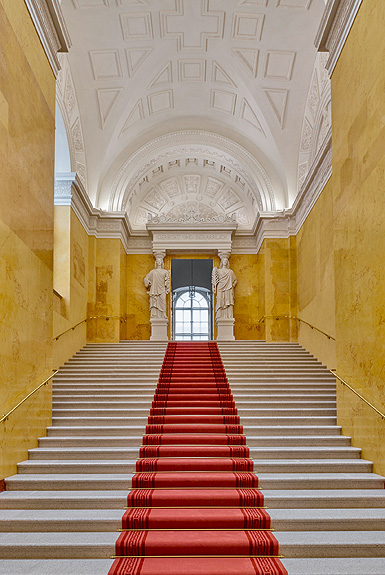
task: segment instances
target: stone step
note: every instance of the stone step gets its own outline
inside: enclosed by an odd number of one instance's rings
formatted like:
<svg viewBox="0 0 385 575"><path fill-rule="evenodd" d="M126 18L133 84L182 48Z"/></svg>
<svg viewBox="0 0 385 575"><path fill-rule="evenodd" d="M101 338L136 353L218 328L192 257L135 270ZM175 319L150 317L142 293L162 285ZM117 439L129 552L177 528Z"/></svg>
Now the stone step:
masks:
<svg viewBox="0 0 385 575"><path fill-rule="evenodd" d="M39 438L39 447L119 447L133 447L137 448L143 442L136 436L117 436L109 437L103 435L101 429L101 435L97 435L90 437L85 436L73 437L47 437ZM335 447L350 446L350 438L343 436L308 436L300 437L296 436L264 437L249 437L247 439L247 446L264 447L281 447L285 446L289 447L304 446L330 446Z"/></svg>
<svg viewBox="0 0 385 575"><path fill-rule="evenodd" d="M117 400L112 397L108 400L104 399L90 400L90 398L80 400L76 400L63 397L62 399L55 398L52 404L54 410L72 409L79 410L82 408L87 409L116 409L129 408L137 410L148 409L152 406L153 397L149 397L146 401L140 401L130 395L126 395ZM236 403L238 410L273 409L271 410L289 408L330 409L335 409L337 402L329 401L278 401L278 398L275 402L260 400L256 406L254 401L237 401ZM178 409L186 411L194 407L199 407L199 401L196 401L196 405L183 407L182 405ZM218 407L214 405L211 407Z"/></svg>
<svg viewBox="0 0 385 575"><path fill-rule="evenodd" d="M129 448L109 447L89 447L85 448L77 447L66 448L62 447L58 448L36 448L29 450L29 460L102 460L107 459L116 460L135 459L139 457L138 453L139 451L138 447ZM254 460L264 459L267 455L271 459L360 459L361 451L359 448L351 447L317 447L250 447L250 457Z"/></svg>
<svg viewBox="0 0 385 575"><path fill-rule="evenodd" d="M145 408L138 408L134 405L121 406L95 407L67 408L59 407L55 407L52 412L53 418L80 417L101 417L110 415L114 417L138 418L143 417L147 418L150 414L151 402ZM324 417L327 416L336 417L336 408L313 407L293 407L288 405L286 409L282 407L270 407L266 404L262 405L257 407L238 408L238 415L242 417L242 420L248 420L266 416L277 417L293 417L298 416L303 417L320 416ZM172 409L180 409L180 416L194 416L193 407L189 409L181 407ZM209 413L206 417L210 417ZM171 414L176 416L176 413Z"/></svg>
<svg viewBox="0 0 385 575"><path fill-rule="evenodd" d="M80 473L46 473L40 474L32 473L15 475L6 479L6 491L44 491L61 490L70 491L77 490L81 491L108 490L112 491L121 490L130 490L133 473L86 473ZM334 489L344 489L349 490L368 489L384 490L384 477L365 471L352 473L348 472L341 473L337 472L327 472L324 467L322 473L310 472L277 473L271 471L267 473L257 472L261 490L304 490L319 489L323 490Z"/></svg>
<svg viewBox="0 0 385 575"><path fill-rule="evenodd" d="M359 459L328 459L323 459L253 459L255 473L259 474L264 473L336 473L370 473L372 469L372 463L368 461ZM128 460L109 459L101 460L84 459L71 461L53 460L46 461L34 460L25 461L18 464L18 474L109 474L113 473L120 474L131 474L136 472L136 459Z"/></svg>
<svg viewBox="0 0 385 575"><path fill-rule="evenodd" d="M114 532L97 532L54 533L14 533L0 534L0 558L29 559L45 558L50 559L74 558L91 559L101 558L108 559L114 554L115 542L118 534ZM280 551L286 558L327 557L383 557L385 553L385 540L383 531L358 532L354 531L309 531L287 532L282 531L274 533L280 545ZM172 541L173 531L163 534Z"/></svg>
<svg viewBox="0 0 385 575"><path fill-rule="evenodd" d="M122 509L81 509L39 510L35 509L27 510L3 510L0 517L0 533L15 532L88 532L118 531L121 527ZM385 530L385 508L371 509L325 509L315 508L297 509L286 508L282 509L269 509L272 528L275 532L288 531L378 531Z"/></svg>
<svg viewBox="0 0 385 575"><path fill-rule="evenodd" d="M336 417L330 416L279 416L279 418L272 416L262 416L258 417L258 422L267 426L276 425L296 425L300 426L307 425L336 425ZM127 417L97 416L79 417L53 417L52 422L54 426L69 426L73 425L77 426L82 425L98 426L123 425L127 424ZM142 425L144 430L148 417L130 417L130 424L137 426ZM243 417L242 422L245 426L252 425L255 421L255 417Z"/></svg>
<svg viewBox="0 0 385 575"><path fill-rule="evenodd" d="M67 575L71 574L92 575L107 575L113 561L109 559L67 559L35 560L0 560L0 575ZM383 558L344 558L326 558L282 559L282 563L291 575L384 575Z"/></svg>
<svg viewBox="0 0 385 575"><path fill-rule="evenodd" d="M281 489L264 489L265 505L268 509L352 509L374 509L378 508L385 509L385 490L380 488L334 489L286 489L283 484ZM119 509L122 514L127 502L127 490L107 490L101 489L97 491L68 491L23 491L7 490L0 495L0 509L115 509ZM381 484L377 480L377 485Z"/></svg>
<svg viewBox="0 0 385 575"><path fill-rule="evenodd" d="M69 426L60 425L46 428L48 437L73 436L90 436L95 435L119 436L126 435L143 436L145 430L143 426L127 425L116 425L94 426L90 425L82 426L77 425ZM288 426L276 425L268 426L264 425L260 426L244 426L244 433L247 437L252 436L267 436L278 437L282 435L301 436L306 434L336 436L341 434L341 427L336 425L316 426L309 426L297 425Z"/></svg>

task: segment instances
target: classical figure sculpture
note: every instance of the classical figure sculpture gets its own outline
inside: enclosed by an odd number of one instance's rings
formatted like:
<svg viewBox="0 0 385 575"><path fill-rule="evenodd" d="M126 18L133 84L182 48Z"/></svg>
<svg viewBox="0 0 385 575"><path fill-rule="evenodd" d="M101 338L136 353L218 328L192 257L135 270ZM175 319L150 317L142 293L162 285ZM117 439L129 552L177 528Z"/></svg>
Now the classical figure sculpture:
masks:
<svg viewBox="0 0 385 575"><path fill-rule="evenodd" d="M156 258L155 268L148 273L144 279L145 288L148 288L148 293L150 297L150 318L162 318L167 319L166 295L170 292L170 272L165 270L162 258Z"/></svg>
<svg viewBox="0 0 385 575"><path fill-rule="evenodd" d="M224 319L233 318L234 294L234 288L237 283L237 279L233 271L229 267L229 262L227 257L223 257L219 269L215 267L213 268L212 277L212 281L213 293L217 293L216 312L216 319Z"/></svg>

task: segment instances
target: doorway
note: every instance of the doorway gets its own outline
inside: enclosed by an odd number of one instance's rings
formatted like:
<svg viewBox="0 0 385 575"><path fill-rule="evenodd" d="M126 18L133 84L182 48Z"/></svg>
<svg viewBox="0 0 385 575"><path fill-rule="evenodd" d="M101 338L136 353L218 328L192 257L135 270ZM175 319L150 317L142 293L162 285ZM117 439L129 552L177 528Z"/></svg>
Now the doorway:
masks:
<svg viewBox="0 0 385 575"><path fill-rule="evenodd" d="M172 288L171 297L171 339L182 341L206 341L213 339L213 298L211 284L211 278L213 266L213 260L189 259L172 259L171 264L171 284Z"/></svg>

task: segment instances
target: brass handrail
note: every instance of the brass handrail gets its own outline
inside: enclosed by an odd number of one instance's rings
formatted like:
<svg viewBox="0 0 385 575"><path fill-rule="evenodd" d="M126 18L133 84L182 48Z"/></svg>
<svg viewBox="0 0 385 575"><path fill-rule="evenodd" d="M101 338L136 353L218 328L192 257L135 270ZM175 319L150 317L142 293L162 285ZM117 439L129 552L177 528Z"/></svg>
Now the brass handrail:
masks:
<svg viewBox="0 0 385 575"><path fill-rule="evenodd" d="M383 413L379 410L364 397L359 393L350 385L342 378L336 373L336 370L332 369L331 368L330 372L344 385L357 396L376 412L381 418L385 420L385 414Z"/></svg>
<svg viewBox="0 0 385 575"><path fill-rule="evenodd" d="M55 342L56 341L60 338L60 337L69 332L73 330L80 325L85 322L87 322L88 318L86 318L82 320L58 335L53 338Z"/></svg>
<svg viewBox="0 0 385 575"><path fill-rule="evenodd" d="M102 315L98 316L91 316L82 320L58 335L53 338L54 341L57 341L60 337L74 329L83 323L86 322L91 319L103 319L103 317L107 321L110 319L120 319L124 322L126 322L126 319L121 316L113 316Z"/></svg>
<svg viewBox="0 0 385 575"><path fill-rule="evenodd" d="M266 315L261 317L258 321L258 323L260 323L266 319L275 319L277 320L285 318L294 320L300 322L301 322L307 325L312 329L314 329L325 336L329 339L336 341L334 337L306 321L296 316L284 315Z"/></svg>
<svg viewBox="0 0 385 575"><path fill-rule="evenodd" d="M58 371L59 370L55 370L54 372L37 387L26 396L13 408L6 414L1 417L0 419L0 423L1 423L7 420L12 413L20 406L30 397L42 387L46 385L54 376Z"/></svg>

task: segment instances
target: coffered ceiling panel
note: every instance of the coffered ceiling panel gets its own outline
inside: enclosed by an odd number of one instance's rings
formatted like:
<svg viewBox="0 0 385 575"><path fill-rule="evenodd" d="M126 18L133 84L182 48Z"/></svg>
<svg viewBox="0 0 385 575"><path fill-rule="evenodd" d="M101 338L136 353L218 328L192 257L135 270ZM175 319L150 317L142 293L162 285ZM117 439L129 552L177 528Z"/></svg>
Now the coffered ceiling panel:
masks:
<svg viewBox="0 0 385 575"><path fill-rule="evenodd" d="M325 5L324 0L62 0L61 4L73 45L67 60L68 73L58 94L63 100L60 110L67 110L68 130L75 170L79 163L92 204L105 210L126 210L134 233L143 233L148 215L165 217L173 210L174 215L187 210L210 212L238 218L238 233L251 233L259 212L289 208L295 199L300 181L299 164L302 176L314 149L327 126L326 111L316 125L310 105L321 100L318 76L314 79L316 52L313 43ZM73 119L75 106L80 114Z"/></svg>

